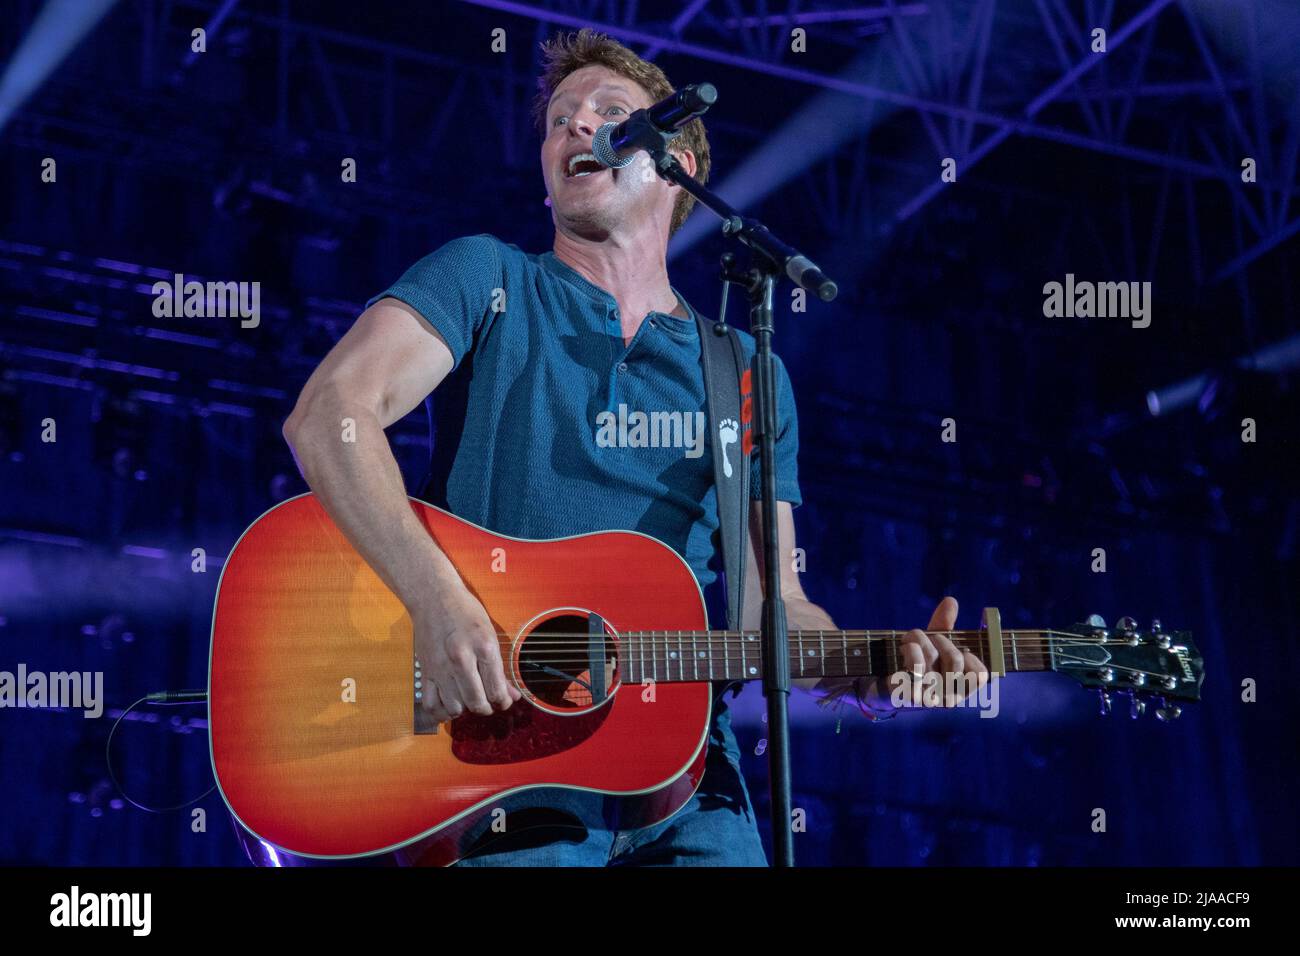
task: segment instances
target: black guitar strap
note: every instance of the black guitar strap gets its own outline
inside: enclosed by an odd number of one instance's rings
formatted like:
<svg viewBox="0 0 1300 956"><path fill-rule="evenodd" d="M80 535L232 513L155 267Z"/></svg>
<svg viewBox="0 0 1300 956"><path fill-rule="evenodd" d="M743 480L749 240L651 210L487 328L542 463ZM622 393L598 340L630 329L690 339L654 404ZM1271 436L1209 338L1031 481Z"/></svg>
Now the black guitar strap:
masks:
<svg viewBox="0 0 1300 956"><path fill-rule="evenodd" d="M734 329L695 314L700 340L709 434L717 496L724 571L727 593L728 629L739 630L742 620L746 558L750 472L747 449L752 416L751 371L745 366L742 345Z"/></svg>

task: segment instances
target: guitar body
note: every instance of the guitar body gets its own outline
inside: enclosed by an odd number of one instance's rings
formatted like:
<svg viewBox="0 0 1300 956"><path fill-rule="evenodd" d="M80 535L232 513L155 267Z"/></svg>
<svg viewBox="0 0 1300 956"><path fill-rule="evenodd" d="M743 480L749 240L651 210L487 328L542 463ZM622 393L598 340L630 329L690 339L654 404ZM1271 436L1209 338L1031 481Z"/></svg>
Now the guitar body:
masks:
<svg viewBox="0 0 1300 956"><path fill-rule="evenodd" d="M690 800L703 774L711 705L711 685L705 681L619 686L617 670L606 674L607 692L598 699L599 682L560 680L542 666L591 648L585 634L595 613L611 649L620 630L696 630L708 627L697 580L679 555L656 540L633 532L604 532L545 542L501 537L414 499L410 506L484 606L499 632L507 676L526 693L509 711L488 717L469 715L417 732L411 621L403 606L354 549L311 494L275 506L250 527L232 550L222 574L214 610L209 681L210 752L219 789L249 845L277 863L368 858L401 864L448 865L491 842L494 808L546 804L551 789L601 793L602 813L582 825L635 829L668 818ZM506 826L526 827L545 818L507 810Z"/></svg>

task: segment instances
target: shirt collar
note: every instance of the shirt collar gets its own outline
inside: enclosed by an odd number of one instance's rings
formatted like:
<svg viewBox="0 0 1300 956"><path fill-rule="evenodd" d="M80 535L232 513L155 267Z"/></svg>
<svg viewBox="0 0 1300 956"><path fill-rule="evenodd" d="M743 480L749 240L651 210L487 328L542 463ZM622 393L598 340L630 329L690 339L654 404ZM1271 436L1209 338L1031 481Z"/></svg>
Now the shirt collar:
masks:
<svg viewBox="0 0 1300 956"><path fill-rule="evenodd" d="M612 294L591 282L583 275L556 257L553 250L548 250L538 257L539 261L545 268L576 287L587 295L597 299L608 308L617 308L617 303ZM648 312L648 316L678 324L678 328L695 330L696 312L688 301L671 283L670 288L689 314L686 318L657 311Z"/></svg>

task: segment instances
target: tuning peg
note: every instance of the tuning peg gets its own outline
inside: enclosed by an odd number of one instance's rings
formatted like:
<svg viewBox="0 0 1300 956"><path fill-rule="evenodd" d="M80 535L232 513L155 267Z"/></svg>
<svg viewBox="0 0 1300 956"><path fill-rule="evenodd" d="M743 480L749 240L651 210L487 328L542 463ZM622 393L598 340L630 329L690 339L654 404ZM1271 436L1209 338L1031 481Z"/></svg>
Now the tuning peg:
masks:
<svg viewBox="0 0 1300 956"><path fill-rule="evenodd" d="M1103 689L1098 690L1099 695L1100 707L1099 713L1104 716L1111 714L1112 704L1112 699L1110 693Z"/></svg>
<svg viewBox="0 0 1300 956"><path fill-rule="evenodd" d="M1145 712L1146 706L1146 702L1135 694L1131 696L1130 705L1130 715L1131 719L1137 719Z"/></svg>
<svg viewBox="0 0 1300 956"><path fill-rule="evenodd" d="M1131 684L1135 687L1143 687L1146 683L1146 674L1142 672L1136 672L1129 676Z"/></svg>
<svg viewBox="0 0 1300 956"><path fill-rule="evenodd" d="M1137 635L1138 627L1137 621L1134 618L1126 616L1117 621L1115 628L1116 633L1124 638L1127 643L1134 645L1139 644L1139 639Z"/></svg>
<svg viewBox="0 0 1300 956"><path fill-rule="evenodd" d="M1099 615L1094 614L1088 616L1085 621L1085 625L1093 630L1093 634L1104 644L1109 637L1105 620Z"/></svg>
<svg viewBox="0 0 1300 956"><path fill-rule="evenodd" d="M1177 719L1181 714L1182 710L1180 705L1175 704L1159 708L1156 712L1157 719L1164 722L1170 722Z"/></svg>
<svg viewBox="0 0 1300 956"><path fill-rule="evenodd" d="M1160 619L1153 619L1149 630L1154 634L1162 633L1163 629Z"/></svg>

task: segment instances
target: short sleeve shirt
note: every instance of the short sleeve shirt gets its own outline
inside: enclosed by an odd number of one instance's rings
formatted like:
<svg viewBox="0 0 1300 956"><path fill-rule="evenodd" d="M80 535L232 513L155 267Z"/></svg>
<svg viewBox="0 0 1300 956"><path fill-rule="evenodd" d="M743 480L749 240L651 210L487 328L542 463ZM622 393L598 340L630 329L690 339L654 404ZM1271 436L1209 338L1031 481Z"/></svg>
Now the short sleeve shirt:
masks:
<svg viewBox="0 0 1300 956"><path fill-rule="evenodd" d="M624 344L616 299L548 252L529 254L488 234L453 239L417 262L367 305L389 296L407 304L440 333L454 357L455 368L434 393L436 415L431 502L492 531L516 537L544 539L604 530L634 530L658 539L682 555L703 589L713 583L720 565L716 544L718 520L699 340L693 307L673 288L691 318L650 311L629 344ZM798 430L794 398L787 372L778 358L777 496L796 505L801 502L796 465ZM758 455L752 458L752 497L759 498ZM740 332L747 361L754 354L754 338ZM732 442L726 451L739 457L739 444Z"/></svg>

